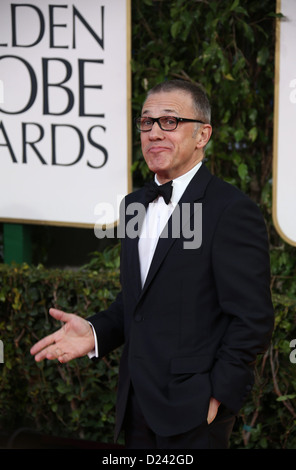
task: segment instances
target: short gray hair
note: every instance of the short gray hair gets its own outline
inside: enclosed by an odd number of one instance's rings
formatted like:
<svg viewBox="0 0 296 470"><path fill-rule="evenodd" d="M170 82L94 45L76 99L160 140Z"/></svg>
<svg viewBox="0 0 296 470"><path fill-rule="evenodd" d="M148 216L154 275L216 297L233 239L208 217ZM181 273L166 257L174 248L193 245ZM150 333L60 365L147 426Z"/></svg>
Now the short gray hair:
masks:
<svg viewBox="0 0 296 470"><path fill-rule="evenodd" d="M192 99L194 108L197 114L197 118L203 121L208 124L212 123L211 122L211 107L206 93L204 89L201 84L178 79L169 80L159 83L149 90L147 94L147 98L152 94L162 92L169 92L179 90L190 94Z"/></svg>

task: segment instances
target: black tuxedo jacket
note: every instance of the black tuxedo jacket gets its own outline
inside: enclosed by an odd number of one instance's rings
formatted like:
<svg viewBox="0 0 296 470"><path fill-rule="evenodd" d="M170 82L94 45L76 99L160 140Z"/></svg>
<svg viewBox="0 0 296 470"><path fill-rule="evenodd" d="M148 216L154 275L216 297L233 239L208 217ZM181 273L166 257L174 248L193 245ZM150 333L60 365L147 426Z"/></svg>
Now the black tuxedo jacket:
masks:
<svg viewBox="0 0 296 470"><path fill-rule="evenodd" d="M171 236L170 224L165 236L159 240L145 284L141 288L138 252L138 238L127 233L122 238L121 261L121 279L122 289L117 298L106 311L100 312L89 319L95 328L101 357L124 343L124 347L120 365L117 407L117 436L122 426L130 384L132 384L143 413L149 426L159 435L168 436L188 431L206 420L210 396L214 397L235 413L239 411L253 384L253 367L257 354L264 352L269 343L273 327L273 311L270 292L269 251L265 225L261 213L253 202L237 189L214 176L202 165L186 189L179 203L179 207L186 207L185 216L181 222L178 235ZM127 196L124 201L121 212L125 228L136 220L133 211L137 203L144 203L144 188ZM195 220L202 232L201 244L192 249L184 248L184 242L188 242L189 224ZM195 217L195 211L202 209L202 219Z"/></svg>

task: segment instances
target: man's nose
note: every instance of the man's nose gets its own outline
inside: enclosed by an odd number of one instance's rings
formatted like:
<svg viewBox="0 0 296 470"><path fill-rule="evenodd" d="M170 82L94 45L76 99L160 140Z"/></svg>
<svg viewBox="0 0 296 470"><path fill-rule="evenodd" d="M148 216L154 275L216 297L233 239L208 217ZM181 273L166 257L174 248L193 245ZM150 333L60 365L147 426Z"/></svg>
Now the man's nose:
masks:
<svg viewBox="0 0 296 470"><path fill-rule="evenodd" d="M164 132L160 127L158 123L158 122L155 121L152 126L151 130L149 132L149 138L151 139L155 139L164 138Z"/></svg>

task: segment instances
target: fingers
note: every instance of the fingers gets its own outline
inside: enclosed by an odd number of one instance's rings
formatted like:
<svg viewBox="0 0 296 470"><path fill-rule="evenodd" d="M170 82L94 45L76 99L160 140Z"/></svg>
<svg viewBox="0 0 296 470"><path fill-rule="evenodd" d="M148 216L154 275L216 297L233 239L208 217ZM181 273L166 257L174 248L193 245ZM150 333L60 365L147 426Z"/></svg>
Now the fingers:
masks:
<svg viewBox="0 0 296 470"><path fill-rule="evenodd" d="M39 362L45 359L51 360L58 359L62 363L68 362L71 358L70 354L62 350L52 339L54 335L50 335L37 343L32 347L30 351L32 355L35 355L35 362Z"/></svg>
<svg viewBox="0 0 296 470"><path fill-rule="evenodd" d="M38 362L44 359L55 359L64 354L60 349L55 346L55 343L59 341L61 329L54 333L49 335L45 337L39 341L31 348L30 353L35 356L35 360ZM48 311L52 317L63 322L68 322L72 314L68 314L62 311L57 309L52 308Z"/></svg>
<svg viewBox="0 0 296 470"><path fill-rule="evenodd" d="M57 359L60 363L64 363L68 362L71 358L70 355L64 352L58 347L55 348L51 351L53 352L47 353L47 358L50 359Z"/></svg>
<svg viewBox="0 0 296 470"><path fill-rule="evenodd" d="M50 315L57 320L67 323L65 322L69 321L72 315L72 314L67 313L58 309L52 308L50 308L49 311Z"/></svg>
<svg viewBox="0 0 296 470"><path fill-rule="evenodd" d="M54 338L55 334L52 334L48 336L39 341L31 348L30 353L33 355L37 355L41 357L38 353L43 350L43 352L45 352L45 348L55 343L55 339ZM35 358L37 361L37 356Z"/></svg>
<svg viewBox="0 0 296 470"><path fill-rule="evenodd" d="M36 343L30 350L31 354L35 356L35 359L38 363L44 359L54 360L52 359L57 359L62 363L67 362L77 357L81 357L94 348L94 337L91 326L89 324L86 320L72 313L66 313L60 310L53 308L49 310L50 315L57 320L62 322L63 326L54 333L45 337Z"/></svg>
<svg viewBox="0 0 296 470"><path fill-rule="evenodd" d="M210 400L207 419L208 424L210 424L215 418L217 414L220 403L218 400L213 397L211 397Z"/></svg>
<svg viewBox="0 0 296 470"><path fill-rule="evenodd" d="M73 359L72 358L70 354L66 353L61 352L63 353L57 357L58 360L61 364L69 362L69 361Z"/></svg>
<svg viewBox="0 0 296 470"><path fill-rule="evenodd" d="M43 361L41 360L47 359L52 360L58 358L62 353L62 351L57 348L54 342L49 344L43 342L48 338L44 338L44 340L42 340L34 345L31 349L31 354L35 356L35 361L38 362Z"/></svg>

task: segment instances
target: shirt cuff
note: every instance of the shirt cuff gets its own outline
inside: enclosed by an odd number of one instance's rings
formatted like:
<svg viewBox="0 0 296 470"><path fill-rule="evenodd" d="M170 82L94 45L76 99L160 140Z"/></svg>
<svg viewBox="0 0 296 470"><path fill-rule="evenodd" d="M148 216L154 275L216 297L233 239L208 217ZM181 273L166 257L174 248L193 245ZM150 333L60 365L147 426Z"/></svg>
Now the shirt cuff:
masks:
<svg viewBox="0 0 296 470"><path fill-rule="evenodd" d="M92 328L93 334L94 334L95 346L93 350L88 353L88 357L91 359L95 357L99 357L98 345L97 336L95 330L93 326L90 322L88 322Z"/></svg>

